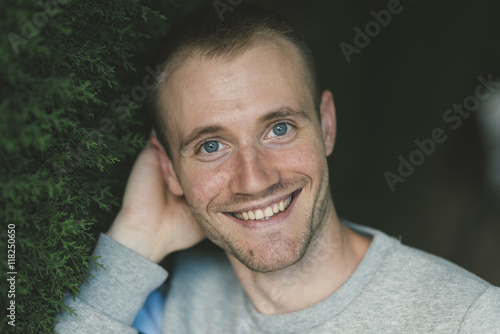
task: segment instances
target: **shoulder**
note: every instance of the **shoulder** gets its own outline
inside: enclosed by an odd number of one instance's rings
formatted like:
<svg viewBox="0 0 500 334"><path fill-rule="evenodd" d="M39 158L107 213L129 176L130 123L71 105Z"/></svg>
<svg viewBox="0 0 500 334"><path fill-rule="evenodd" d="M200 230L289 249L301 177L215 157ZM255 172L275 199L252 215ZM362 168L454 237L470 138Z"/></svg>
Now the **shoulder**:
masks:
<svg viewBox="0 0 500 334"><path fill-rule="evenodd" d="M420 250L404 245L400 241L377 230L354 225L353 228L359 232L373 236L372 244L365 257L364 268L370 269L369 281L355 304L357 308L367 312L377 308L378 312L390 317L401 326L416 329L420 332L472 332L497 333L500 329L500 290L479 277L447 260Z"/></svg>
<svg viewBox="0 0 500 334"><path fill-rule="evenodd" d="M392 273L399 271L394 275L397 279L408 282L400 286L408 291L407 296L428 306L428 310L436 312L443 317L455 317L459 322L460 333L500 333L500 288L494 286L472 273L440 257L400 244L388 258L387 263L387 270Z"/></svg>
<svg viewBox="0 0 500 334"><path fill-rule="evenodd" d="M490 287L479 296L469 308L462 321L460 333L500 333L500 287Z"/></svg>
<svg viewBox="0 0 500 334"><path fill-rule="evenodd" d="M465 298L468 295L473 298L492 286L492 285L481 278L459 266L445 259L423 251L399 243L388 256L384 264L387 271L393 273L400 278L404 278L416 286L422 285L428 290L437 292L453 290L455 295L459 295Z"/></svg>
<svg viewBox="0 0 500 334"><path fill-rule="evenodd" d="M382 281L382 286L390 285L398 290L401 295L421 301L426 300L435 307L458 304L464 307L473 303L483 292L493 286L481 278L459 266L445 259L403 244L397 241L385 255L375 278Z"/></svg>
<svg viewBox="0 0 500 334"><path fill-rule="evenodd" d="M445 259L418 249L401 244L397 244L387 258L386 264L391 270L396 270L402 275L406 275L414 278L411 280L423 280L429 283L434 282L439 286L443 285L448 286L455 286L458 284L463 287L467 287L475 289L484 290L491 285L481 278L459 266Z"/></svg>
<svg viewBox="0 0 500 334"><path fill-rule="evenodd" d="M364 256L373 258L376 261L372 265L377 266L377 272L376 276L382 279L382 277L388 282L400 288L405 287L409 289L423 289L431 293L454 290L454 295L466 295L470 293L471 298L475 298L481 293L493 286L481 278L459 266L445 259L415 248L402 244L398 239L391 237L380 231L375 229L349 223L350 227L355 229L359 233L371 236L373 240L368 253L376 253L377 256Z"/></svg>
<svg viewBox="0 0 500 334"><path fill-rule="evenodd" d="M398 297L402 305L406 305L413 314L419 313L430 323L436 324L434 329L443 329L452 324L458 328L460 333L478 332L485 333L500 333L500 288L494 286L472 273L445 259L405 245L397 244L387 256L380 268L386 288Z"/></svg>

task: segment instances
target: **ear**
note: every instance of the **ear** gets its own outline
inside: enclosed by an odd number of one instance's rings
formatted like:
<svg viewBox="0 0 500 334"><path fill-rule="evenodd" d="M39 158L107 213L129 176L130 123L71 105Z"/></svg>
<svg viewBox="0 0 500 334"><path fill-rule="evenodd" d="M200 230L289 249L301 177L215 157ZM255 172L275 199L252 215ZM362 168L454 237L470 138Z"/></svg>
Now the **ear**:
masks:
<svg viewBox="0 0 500 334"><path fill-rule="evenodd" d="M150 140L151 144L156 148L159 154L160 159L160 163L163 177L171 193L176 196L180 196L184 195L183 191L170 159L167 155L163 146L159 141L156 135L153 130Z"/></svg>
<svg viewBox="0 0 500 334"><path fill-rule="evenodd" d="M321 100L320 110L321 122L322 131L325 150L326 155L328 156L332 153L335 141L336 133L336 121L335 108L332 94L329 90L325 90L322 95Z"/></svg>

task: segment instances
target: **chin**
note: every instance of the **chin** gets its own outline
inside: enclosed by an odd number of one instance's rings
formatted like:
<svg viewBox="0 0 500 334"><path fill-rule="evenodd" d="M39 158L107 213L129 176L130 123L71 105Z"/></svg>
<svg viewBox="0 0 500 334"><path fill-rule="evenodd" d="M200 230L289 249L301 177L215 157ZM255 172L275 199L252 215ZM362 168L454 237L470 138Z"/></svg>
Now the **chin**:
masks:
<svg viewBox="0 0 500 334"><path fill-rule="evenodd" d="M302 234L298 237L294 238L285 238L279 233L275 233L264 240L260 240L257 244L253 245L245 241L246 248L231 246L227 251L249 269L253 271L262 273L278 271L292 266L301 260L306 252L311 239L308 234Z"/></svg>

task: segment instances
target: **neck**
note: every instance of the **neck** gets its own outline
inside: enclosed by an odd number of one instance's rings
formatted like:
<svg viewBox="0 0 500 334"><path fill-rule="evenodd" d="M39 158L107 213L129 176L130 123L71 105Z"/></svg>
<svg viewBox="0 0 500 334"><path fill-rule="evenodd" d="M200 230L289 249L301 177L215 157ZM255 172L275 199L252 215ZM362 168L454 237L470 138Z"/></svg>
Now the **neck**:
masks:
<svg viewBox="0 0 500 334"><path fill-rule="evenodd" d="M268 273L261 273L250 270L235 258L228 254L232 266L242 286L259 313L266 314L281 314L299 311L307 308L323 300L334 293L350 276L361 261L369 246L370 240L355 233L339 221L331 201L329 207L322 223L316 232L303 258L295 264L284 269Z"/></svg>

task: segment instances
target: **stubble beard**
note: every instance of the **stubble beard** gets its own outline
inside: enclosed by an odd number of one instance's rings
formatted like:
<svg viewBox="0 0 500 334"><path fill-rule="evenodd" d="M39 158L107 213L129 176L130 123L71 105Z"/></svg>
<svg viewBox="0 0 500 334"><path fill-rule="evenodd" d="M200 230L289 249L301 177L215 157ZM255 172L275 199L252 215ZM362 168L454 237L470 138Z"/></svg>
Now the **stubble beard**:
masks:
<svg viewBox="0 0 500 334"><path fill-rule="evenodd" d="M244 266L253 271L263 273L274 272L292 266L300 261L306 253L316 233L324 220L328 203L329 197L328 175L323 174L320 178L320 187L317 192L314 199L314 203L309 213L299 219L304 220L300 232L290 235L285 235L281 231L273 232L266 236L264 241L263 241L251 248L259 248L259 252L262 256L257 257L254 250L242 247L241 242L229 233L220 233L208 217L189 205L196 220L208 239L216 244L243 264Z"/></svg>

